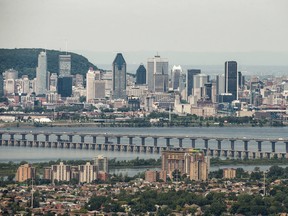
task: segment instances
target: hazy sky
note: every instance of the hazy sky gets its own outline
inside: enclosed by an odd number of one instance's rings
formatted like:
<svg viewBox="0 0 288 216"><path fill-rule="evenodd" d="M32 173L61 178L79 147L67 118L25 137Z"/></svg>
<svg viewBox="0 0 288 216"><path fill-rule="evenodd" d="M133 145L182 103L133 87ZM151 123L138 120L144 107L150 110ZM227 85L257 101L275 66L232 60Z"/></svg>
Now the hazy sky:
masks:
<svg viewBox="0 0 288 216"><path fill-rule="evenodd" d="M45 47L52 49L65 49L65 41L68 41L68 50L75 51L104 52L108 53L123 52L140 52L145 51L157 53L166 51L179 52L210 52L277 52L288 53L288 0L100 0L0 0L0 48Z"/></svg>

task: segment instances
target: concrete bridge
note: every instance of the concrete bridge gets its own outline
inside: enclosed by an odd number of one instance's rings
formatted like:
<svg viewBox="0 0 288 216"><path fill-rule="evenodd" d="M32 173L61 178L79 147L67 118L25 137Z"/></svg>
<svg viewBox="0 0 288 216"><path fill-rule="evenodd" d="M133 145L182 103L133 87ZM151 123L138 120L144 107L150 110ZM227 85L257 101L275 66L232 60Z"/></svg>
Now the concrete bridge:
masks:
<svg viewBox="0 0 288 216"><path fill-rule="evenodd" d="M138 134L90 133L64 132L46 132L42 131L38 132L28 131L0 131L0 146L11 146L45 148L55 148L78 149L114 151L146 153L154 153L159 154L162 150L174 149L197 148L201 149L208 155L215 157L244 158L248 158L252 159L259 158L270 158L274 157L281 158L288 158L288 139L278 138L279 139L257 138L249 138L244 137L240 138L222 137L188 136L160 135ZM268 150L263 151L262 146L264 142L270 146ZM223 142L229 142L225 149L223 146ZM276 147L281 146L282 151L276 151ZM171 145L172 140L177 143L177 145ZM214 144L214 149L211 145L212 141ZM254 149L249 148L254 144ZM125 138L126 142L122 142ZM239 144L242 147L239 149ZM183 143L185 140L185 146ZM237 148L235 148L237 142Z"/></svg>

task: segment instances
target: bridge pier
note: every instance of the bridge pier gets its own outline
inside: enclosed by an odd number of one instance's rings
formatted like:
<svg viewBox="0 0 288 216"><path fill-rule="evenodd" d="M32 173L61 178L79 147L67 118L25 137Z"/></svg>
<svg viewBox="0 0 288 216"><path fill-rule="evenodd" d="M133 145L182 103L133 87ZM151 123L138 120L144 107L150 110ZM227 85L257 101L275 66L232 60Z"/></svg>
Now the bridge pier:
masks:
<svg viewBox="0 0 288 216"><path fill-rule="evenodd" d="M220 151L222 148L222 141L224 140L220 139L216 139L218 148Z"/></svg>
<svg viewBox="0 0 288 216"><path fill-rule="evenodd" d="M45 134L45 141L48 142L49 142L49 134Z"/></svg>
<svg viewBox="0 0 288 216"><path fill-rule="evenodd" d="M121 137L117 136L119 137L116 137L117 140L117 144L120 145L121 143Z"/></svg>
<svg viewBox="0 0 288 216"><path fill-rule="evenodd" d="M262 150L262 141L260 140L255 141L257 142L258 146L258 152L261 152Z"/></svg>
<svg viewBox="0 0 288 216"><path fill-rule="evenodd" d="M288 153L288 142L284 142L285 144L286 149L286 153Z"/></svg>
<svg viewBox="0 0 288 216"><path fill-rule="evenodd" d="M109 141L109 137L107 136L105 136L105 143L108 143Z"/></svg>
<svg viewBox="0 0 288 216"><path fill-rule="evenodd" d="M10 140L14 140L14 135L16 134L10 133Z"/></svg>
<svg viewBox="0 0 288 216"><path fill-rule="evenodd" d="M21 134L22 136L22 140L26 140L26 134Z"/></svg>
<svg viewBox="0 0 288 216"><path fill-rule="evenodd" d="M244 151L248 151L248 144L249 140L243 140L244 144Z"/></svg>
<svg viewBox="0 0 288 216"><path fill-rule="evenodd" d="M133 138L135 137L132 136L127 137L129 138L129 145L133 145Z"/></svg>
<svg viewBox="0 0 288 216"><path fill-rule="evenodd" d="M97 136L93 135L92 138L92 142L96 144L97 142Z"/></svg>
<svg viewBox="0 0 288 216"><path fill-rule="evenodd" d="M166 137L165 136L166 142L166 146L169 147L170 147L170 139L172 138Z"/></svg>
<svg viewBox="0 0 288 216"><path fill-rule="evenodd" d="M206 149L208 149L208 145L209 139L204 139L204 145Z"/></svg>
<svg viewBox="0 0 288 216"><path fill-rule="evenodd" d="M111 151L114 151L114 146L115 148L114 144L111 144L109 147L110 152Z"/></svg>
<svg viewBox="0 0 288 216"><path fill-rule="evenodd" d="M147 138L143 136L139 138L141 138L141 145L144 146L145 144L145 138Z"/></svg>
<svg viewBox="0 0 288 216"><path fill-rule="evenodd" d="M271 141L272 153L276 152L275 151L275 147L276 141Z"/></svg>
<svg viewBox="0 0 288 216"><path fill-rule="evenodd" d="M69 134L68 137L69 142L71 142L72 144L73 140L73 135Z"/></svg>
<svg viewBox="0 0 288 216"><path fill-rule="evenodd" d="M194 138L190 138L191 142L191 145L194 150L196 146L196 139Z"/></svg>
<svg viewBox="0 0 288 216"><path fill-rule="evenodd" d="M80 139L81 141L79 142L84 143L85 141L85 135L80 135Z"/></svg>
<svg viewBox="0 0 288 216"><path fill-rule="evenodd" d="M61 141L61 135L57 134L56 137L57 135L57 141Z"/></svg>
<svg viewBox="0 0 288 216"><path fill-rule="evenodd" d="M235 139L230 139L230 146L232 151L236 150L235 149Z"/></svg>
<svg viewBox="0 0 288 216"><path fill-rule="evenodd" d="M183 138L178 138L179 142L179 148L182 148L183 146Z"/></svg>
<svg viewBox="0 0 288 216"><path fill-rule="evenodd" d="M230 150L230 152L229 156L232 158L236 157L235 156L235 150L233 149L234 150Z"/></svg>
<svg viewBox="0 0 288 216"><path fill-rule="evenodd" d="M37 136L37 134L33 134L33 140L36 141L37 141L38 134Z"/></svg>
<svg viewBox="0 0 288 216"><path fill-rule="evenodd" d="M153 137L154 141L154 147L157 147L157 143L158 139L157 137Z"/></svg>

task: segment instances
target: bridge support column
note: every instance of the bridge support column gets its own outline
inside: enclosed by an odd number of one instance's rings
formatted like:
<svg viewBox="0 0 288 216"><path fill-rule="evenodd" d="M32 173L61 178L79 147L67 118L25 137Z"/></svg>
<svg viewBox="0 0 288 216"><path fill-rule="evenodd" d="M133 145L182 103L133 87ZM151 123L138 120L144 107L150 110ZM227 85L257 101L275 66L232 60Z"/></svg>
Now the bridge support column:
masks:
<svg viewBox="0 0 288 216"><path fill-rule="evenodd" d="M182 148L183 146L183 138L178 138L179 142L179 147Z"/></svg>
<svg viewBox="0 0 288 216"><path fill-rule="evenodd" d="M107 136L105 136L105 143L108 143L109 141L109 137Z"/></svg>
<svg viewBox="0 0 288 216"><path fill-rule="evenodd" d="M22 136L22 140L26 140L26 134L21 134ZM2 139L2 138L1 137L1 139Z"/></svg>
<svg viewBox="0 0 288 216"><path fill-rule="evenodd" d="M158 139L157 137L153 137L154 141L154 147L157 147L157 143Z"/></svg>
<svg viewBox="0 0 288 216"><path fill-rule="evenodd" d="M286 151L286 155L288 152L288 142L285 142Z"/></svg>
<svg viewBox="0 0 288 216"><path fill-rule="evenodd" d="M191 142L192 148L195 148L196 144L196 139L192 138L191 137Z"/></svg>
<svg viewBox="0 0 288 216"><path fill-rule="evenodd" d="M249 141L248 140L244 140L244 151L248 151L248 143Z"/></svg>
<svg viewBox="0 0 288 216"><path fill-rule="evenodd" d="M217 142L218 150L221 150L222 148L222 139L217 139Z"/></svg>
<svg viewBox="0 0 288 216"><path fill-rule="evenodd" d="M204 139L204 145L206 149L208 149L208 145L209 139Z"/></svg>
<svg viewBox="0 0 288 216"><path fill-rule="evenodd" d="M33 134L33 140L36 141L37 141L38 134L37 136L37 134Z"/></svg>
<svg viewBox="0 0 288 216"><path fill-rule="evenodd" d="M166 137L165 136L166 142L166 146L169 147L170 147L170 139L172 138Z"/></svg>
<svg viewBox="0 0 288 216"><path fill-rule="evenodd" d="M235 149L235 140L234 139L230 139L231 152L232 151L236 150Z"/></svg>
<svg viewBox="0 0 288 216"><path fill-rule="evenodd" d="M271 141L272 152L274 153L275 151L275 147L276 141Z"/></svg>
<svg viewBox="0 0 288 216"><path fill-rule="evenodd" d="M56 135L57 137L57 141L61 141L61 135Z"/></svg>
<svg viewBox="0 0 288 216"><path fill-rule="evenodd" d="M68 135L69 142L73 142L73 135Z"/></svg>
<svg viewBox="0 0 288 216"><path fill-rule="evenodd" d="M117 136L119 137L116 137L117 141L117 144L120 145L121 143L121 137ZM106 141L106 140L105 139L105 141Z"/></svg>
<svg viewBox="0 0 288 216"><path fill-rule="evenodd" d="M80 138L82 144L83 143L85 142L85 135L80 135L81 140Z"/></svg>
<svg viewBox="0 0 288 216"><path fill-rule="evenodd" d="M97 143L97 136L92 136L93 138L93 143Z"/></svg>
<svg viewBox="0 0 288 216"><path fill-rule="evenodd" d="M10 140L14 140L14 134L10 134Z"/></svg>
<svg viewBox="0 0 288 216"><path fill-rule="evenodd" d="M261 152L262 150L262 141L257 140L259 141L257 141L258 145L258 152Z"/></svg>
<svg viewBox="0 0 288 216"><path fill-rule="evenodd" d="M129 137L129 145L133 145L133 137Z"/></svg>
<svg viewBox="0 0 288 216"><path fill-rule="evenodd" d="M49 134L45 134L45 141L48 142L49 142Z"/></svg>
<svg viewBox="0 0 288 216"><path fill-rule="evenodd" d="M147 137L141 137L141 144L142 146L145 145L145 138Z"/></svg>

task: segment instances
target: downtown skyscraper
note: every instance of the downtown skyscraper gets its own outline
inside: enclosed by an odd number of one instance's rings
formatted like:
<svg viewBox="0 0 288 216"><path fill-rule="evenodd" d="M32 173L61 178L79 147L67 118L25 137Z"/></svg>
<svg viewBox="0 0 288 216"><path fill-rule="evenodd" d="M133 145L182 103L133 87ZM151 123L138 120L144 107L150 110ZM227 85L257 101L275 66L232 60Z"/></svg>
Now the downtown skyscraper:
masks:
<svg viewBox="0 0 288 216"><path fill-rule="evenodd" d="M126 63L124 58L122 54L121 53L117 53L112 65L113 68L112 69L113 76L112 81L112 95L113 99L126 99Z"/></svg>
<svg viewBox="0 0 288 216"><path fill-rule="evenodd" d="M46 52L43 51L39 53L38 60L38 66L36 70L36 95L42 95L47 93L48 81L47 64L47 59Z"/></svg>
<svg viewBox="0 0 288 216"><path fill-rule="evenodd" d="M153 58L148 59L147 64L147 79L146 79L148 86L148 90L151 92L167 92L168 90L168 60L160 57L160 56L157 55Z"/></svg>
<svg viewBox="0 0 288 216"><path fill-rule="evenodd" d="M226 61L225 64L225 81L224 85L225 93L228 93L232 94L232 100L238 100L238 77L237 66L237 62L235 61Z"/></svg>

